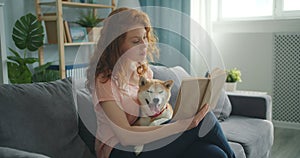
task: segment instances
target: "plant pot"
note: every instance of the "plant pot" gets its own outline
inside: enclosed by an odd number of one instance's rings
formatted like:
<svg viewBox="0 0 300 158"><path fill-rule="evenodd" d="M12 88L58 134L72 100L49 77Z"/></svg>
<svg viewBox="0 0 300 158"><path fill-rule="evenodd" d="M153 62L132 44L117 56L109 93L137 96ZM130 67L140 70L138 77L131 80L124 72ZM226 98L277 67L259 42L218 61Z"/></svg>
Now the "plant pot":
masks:
<svg viewBox="0 0 300 158"><path fill-rule="evenodd" d="M225 86L224 84L225 88L225 90L228 91L236 91L237 82L225 82Z"/></svg>
<svg viewBox="0 0 300 158"><path fill-rule="evenodd" d="M102 28L103 27L92 27L94 28L90 27L85 28L87 29L88 37L89 42L97 42L100 36L100 32Z"/></svg>

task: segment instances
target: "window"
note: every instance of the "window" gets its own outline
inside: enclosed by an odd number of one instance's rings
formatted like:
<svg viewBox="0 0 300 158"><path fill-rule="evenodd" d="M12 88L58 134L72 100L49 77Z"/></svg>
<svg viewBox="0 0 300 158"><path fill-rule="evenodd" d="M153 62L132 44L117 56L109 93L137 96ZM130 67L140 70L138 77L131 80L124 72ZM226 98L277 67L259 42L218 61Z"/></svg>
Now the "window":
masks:
<svg viewBox="0 0 300 158"><path fill-rule="evenodd" d="M218 3L219 7L218 16L220 20L239 20L256 19L279 18L300 17L300 0L219 0Z"/></svg>
<svg viewBox="0 0 300 158"><path fill-rule="evenodd" d="M300 12L300 1L298 0L283 0L283 11L295 11L299 10Z"/></svg>
<svg viewBox="0 0 300 158"><path fill-rule="evenodd" d="M221 12L221 18L224 19L234 19L258 17L261 17L272 16L273 12L273 0L221 0L220 5L221 3L221 8L220 6Z"/></svg>

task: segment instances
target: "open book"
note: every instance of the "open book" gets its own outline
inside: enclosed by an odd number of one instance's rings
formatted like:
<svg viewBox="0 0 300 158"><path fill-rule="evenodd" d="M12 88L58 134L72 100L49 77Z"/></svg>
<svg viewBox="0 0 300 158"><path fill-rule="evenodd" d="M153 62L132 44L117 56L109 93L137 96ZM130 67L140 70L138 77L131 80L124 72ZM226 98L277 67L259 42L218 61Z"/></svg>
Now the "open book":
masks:
<svg viewBox="0 0 300 158"><path fill-rule="evenodd" d="M221 91L224 86L225 81L226 77L226 72L223 70L219 68L214 68L216 69L213 69L209 76L205 78L195 77L186 78L182 80L180 88L179 93L176 100L175 107L173 115L173 120L183 119L188 118L190 118L196 114L205 104L209 104L209 108L211 109L215 108L216 105Z"/></svg>

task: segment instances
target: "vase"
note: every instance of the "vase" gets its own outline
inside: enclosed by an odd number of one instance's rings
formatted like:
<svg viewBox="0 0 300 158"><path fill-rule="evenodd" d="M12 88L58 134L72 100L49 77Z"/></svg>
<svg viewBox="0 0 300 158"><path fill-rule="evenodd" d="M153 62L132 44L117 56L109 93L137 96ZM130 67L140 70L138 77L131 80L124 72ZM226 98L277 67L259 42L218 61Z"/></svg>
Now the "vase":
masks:
<svg viewBox="0 0 300 158"><path fill-rule="evenodd" d="M89 42L97 42L100 36L100 34L102 27L92 27L94 28L90 27L85 28L87 29L88 36Z"/></svg>
<svg viewBox="0 0 300 158"><path fill-rule="evenodd" d="M236 91L237 82L225 82L225 90L228 91Z"/></svg>

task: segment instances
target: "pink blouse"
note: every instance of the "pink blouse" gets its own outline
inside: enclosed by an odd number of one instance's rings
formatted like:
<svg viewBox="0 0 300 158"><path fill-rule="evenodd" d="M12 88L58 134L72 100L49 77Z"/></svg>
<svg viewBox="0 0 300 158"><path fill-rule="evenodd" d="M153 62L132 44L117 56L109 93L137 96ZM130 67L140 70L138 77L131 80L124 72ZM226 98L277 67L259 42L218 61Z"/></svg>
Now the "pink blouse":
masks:
<svg viewBox="0 0 300 158"><path fill-rule="evenodd" d="M124 111L126 115L128 122L132 125L136 120L139 113L139 106L137 96L138 88L138 82L134 83L129 80L127 81L131 82L126 86L126 93L124 90L120 90L115 82L111 79L104 83L100 82L100 77L98 77L95 82L96 94L94 94L94 99L96 98L98 101L94 108L96 113L97 119L97 128L96 137L97 139L95 143L95 147L98 158L108 158L114 146L120 142L114 133L111 127L109 119L102 108L101 103L107 101L115 101ZM153 79L153 72L149 68L146 74L146 78ZM136 72L134 71L135 75L137 76Z"/></svg>

